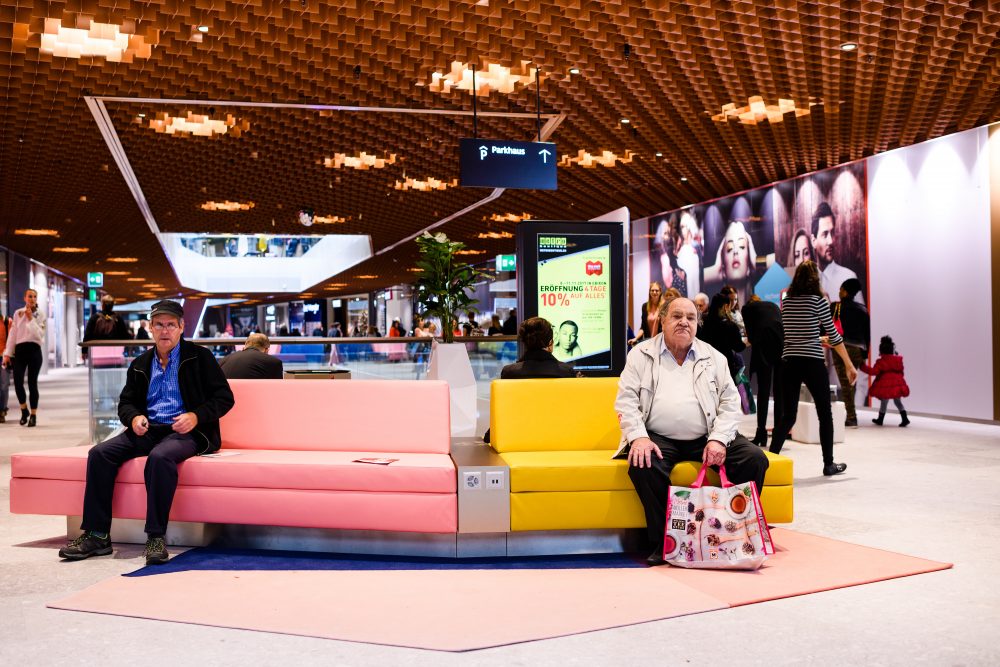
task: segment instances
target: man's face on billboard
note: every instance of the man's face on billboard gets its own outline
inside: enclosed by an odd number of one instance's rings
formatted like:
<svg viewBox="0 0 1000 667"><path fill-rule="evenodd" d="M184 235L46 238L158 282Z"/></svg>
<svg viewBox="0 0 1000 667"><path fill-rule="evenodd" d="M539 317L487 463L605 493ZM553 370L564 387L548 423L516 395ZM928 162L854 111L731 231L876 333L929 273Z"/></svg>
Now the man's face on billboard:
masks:
<svg viewBox="0 0 1000 667"><path fill-rule="evenodd" d="M813 244L815 253L818 259L824 264L828 264L834 261L834 239L835 223L832 217L827 216L819 219L818 226L817 235L813 237Z"/></svg>

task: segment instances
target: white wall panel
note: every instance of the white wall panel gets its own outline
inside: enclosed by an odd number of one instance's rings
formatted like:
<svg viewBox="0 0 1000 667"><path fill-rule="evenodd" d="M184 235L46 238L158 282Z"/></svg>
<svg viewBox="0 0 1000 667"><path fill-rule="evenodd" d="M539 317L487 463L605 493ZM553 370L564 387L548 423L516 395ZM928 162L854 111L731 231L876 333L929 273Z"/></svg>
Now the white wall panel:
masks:
<svg viewBox="0 0 1000 667"><path fill-rule="evenodd" d="M983 419L993 418L990 268L990 210L988 133L984 127L879 155L868 160L868 213L870 292L873 348L884 333L892 335L904 359L911 396L903 402L909 411Z"/></svg>

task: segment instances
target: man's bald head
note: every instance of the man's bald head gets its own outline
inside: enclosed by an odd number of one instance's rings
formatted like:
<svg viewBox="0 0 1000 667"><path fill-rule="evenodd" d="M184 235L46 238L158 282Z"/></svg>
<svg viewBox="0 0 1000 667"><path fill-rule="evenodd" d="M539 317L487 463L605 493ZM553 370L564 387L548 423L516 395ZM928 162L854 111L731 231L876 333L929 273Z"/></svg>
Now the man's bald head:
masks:
<svg viewBox="0 0 1000 667"><path fill-rule="evenodd" d="M265 335L261 333L253 333L248 336L244 346L247 349L251 348L259 350L263 352L267 352L269 348L270 344L269 338Z"/></svg>

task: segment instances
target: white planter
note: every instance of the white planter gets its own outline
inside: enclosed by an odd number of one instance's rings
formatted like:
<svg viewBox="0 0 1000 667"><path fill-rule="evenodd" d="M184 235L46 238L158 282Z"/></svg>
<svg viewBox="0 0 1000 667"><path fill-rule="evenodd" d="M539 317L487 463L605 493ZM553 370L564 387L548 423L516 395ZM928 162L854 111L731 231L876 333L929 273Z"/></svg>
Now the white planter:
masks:
<svg viewBox="0 0 1000 667"><path fill-rule="evenodd" d="M477 408L476 383L467 349L464 343L439 343L435 340L432 344L430 361L426 379L443 380L449 384L450 392L451 432L453 437L476 436Z"/></svg>

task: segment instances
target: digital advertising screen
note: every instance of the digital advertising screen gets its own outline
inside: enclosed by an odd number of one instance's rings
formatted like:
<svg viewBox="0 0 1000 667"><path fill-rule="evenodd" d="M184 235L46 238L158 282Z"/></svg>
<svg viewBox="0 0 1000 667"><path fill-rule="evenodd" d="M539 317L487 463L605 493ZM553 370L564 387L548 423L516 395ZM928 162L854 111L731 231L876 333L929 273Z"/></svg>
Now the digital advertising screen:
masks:
<svg viewBox="0 0 1000 667"><path fill-rule="evenodd" d="M554 341L553 356L587 375L617 375L624 364L625 344L623 259L624 251L621 225L616 223L533 222L518 226L519 310L522 318L543 317L552 324Z"/></svg>

